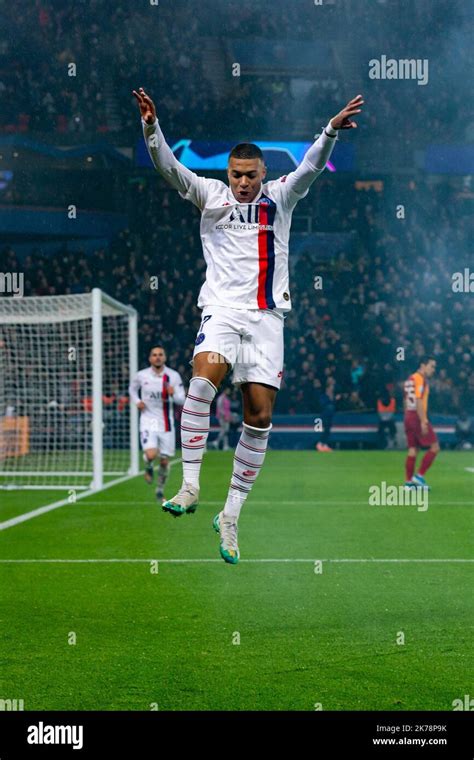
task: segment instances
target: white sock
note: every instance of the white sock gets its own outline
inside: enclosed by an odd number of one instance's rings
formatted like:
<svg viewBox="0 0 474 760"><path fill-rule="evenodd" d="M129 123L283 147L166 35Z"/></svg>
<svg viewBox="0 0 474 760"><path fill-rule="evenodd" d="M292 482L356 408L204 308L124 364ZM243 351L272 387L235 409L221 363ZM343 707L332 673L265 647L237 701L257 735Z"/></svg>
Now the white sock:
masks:
<svg viewBox="0 0 474 760"><path fill-rule="evenodd" d="M210 420L210 409L211 403L217 393L217 389L211 381L205 378L197 376L191 379L181 418L181 431L183 474L183 484L188 483L199 488L199 478L202 460L209 432Z"/></svg>
<svg viewBox="0 0 474 760"><path fill-rule="evenodd" d="M226 502L224 508L224 515L237 520L243 505L256 479L264 461L269 436L272 425L267 428L256 428L244 423L241 435L235 451L232 478Z"/></svg>

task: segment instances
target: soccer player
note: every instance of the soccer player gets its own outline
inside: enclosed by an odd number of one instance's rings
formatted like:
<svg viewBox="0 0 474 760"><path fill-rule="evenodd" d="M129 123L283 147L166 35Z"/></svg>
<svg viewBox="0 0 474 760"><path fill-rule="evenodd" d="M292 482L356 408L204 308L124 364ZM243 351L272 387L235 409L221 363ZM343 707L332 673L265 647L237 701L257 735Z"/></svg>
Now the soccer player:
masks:
<svg viewBox="0 0 474 760"><path fill-rule="evenodd" d="M308 194L311 184L324 169L333 149L339 130L356 128L357 124L350 118L360 112L363 102L361 94L354 98L331 120L308 150L299 166L285 176L266 182L266 169L262 152L254 143L240 143L230 151L227 170L229 186L219 180L199 176L180 163L167 144L158 121L154 104L144 88L132 92L139 104L145 141L155 168L183 198L192 202L201 211L201 237L206 266L206 279L199 294L198 307L202 309L202 318L193 353L193 373L183 411L181 424L183 473L182 487L172 499L164 503L163 509L177 516L196 509L199 497L199 476L209 430L209 411L211 403L229 368L233 368L233 382L241 387L244 419L241 436L235 451L231 483L223 509L214 519L214 528L220 535L220 554L227 563L236 564L239 558L237 527L240 511L263 465L269 437L273 407L283 372L283 316L291 307L288 277L288 245L292 213L298 201Z"/></svg>
<svg viewBox="0 0 474 760"><path fill-rule="evenodd" d="M422 359L418 370L407 379L404 385L404 406L405 410L404 423L408 446L408 453L405 466L406 472L406 480L405 487L410 488L417 487L428 488L424 475L434 460L440 448L436 434L427 417L429 389L429 380L433 375L436 369L436 362L435 358L428 356ZM414 475L416 460L419 449L429 447L422 460L418 473Z"/></svg>
<svg viewBox="0 0 474 760"><path fill-rule="evenodd" d="M153 463L159 454L160 458L156 496L158 500L162 499L170 468L169 460L175 453L174 404L183 405L185 400L185 392L180 374L166 365L166 352L160 344L151 348L149 355L149 367L138 372L133 379L129 388L129 395L140 411L140 438L145 464L145 479L148 484L152 484L154 475Z"/></svg>

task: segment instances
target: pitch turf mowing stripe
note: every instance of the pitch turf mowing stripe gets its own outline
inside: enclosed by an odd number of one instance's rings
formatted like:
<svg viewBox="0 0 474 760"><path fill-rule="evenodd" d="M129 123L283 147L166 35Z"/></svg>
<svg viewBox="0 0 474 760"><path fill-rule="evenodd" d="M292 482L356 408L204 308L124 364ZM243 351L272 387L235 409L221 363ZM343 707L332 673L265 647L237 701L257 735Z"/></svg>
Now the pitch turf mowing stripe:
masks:
<svg viewBox="0 0 474 760"><path fill-rule="evenodd" d="M469 558L349 558L332 559L328 558L317 559L312 558L253 558L240 560L241 563L312 563L318 562L327 563L453 563L474 563L474 559ZM46 558L30 559L0 559L0 564L23 564L42 563L70 564L133 563L142 563L149 564L153 562L173 564L198 563L217 563L222 564L222 560L214 558L185 558L181 559L169 558L165 559L155 558L102 558L80 559Z"/></svg>
<svg viewBox="0 0 474 760"><path fill-rule="evenodd" d="M2 667L2 696L24 698L26 710L150 710L154 702L161 710L314 710L317 702L325 710L452 710L453 700L470 693L469 665L472 654L472 607L465 565L333 565L332 570L316 576L309 565L288 565L279 573L274 565L244 565L234 570L222 564L217 585L214 565L165 565L153 576L143 564L74 566L44 565L4 566L2 590L8 606L7 624L2 627L6 654ZM405 637L403 645L396 641L402 631ZM76 638L73 646L68 639L73 631Z"/></svg>
<svg viewBox="0 0 474 760"><path fill-rule="evenodd" d="M217 510L205 502L195 515L175 520L161 512L151 489L139 478L90 499L100 502L85 509L88 499L0 534L0 556L13 559L75 559L80 562L0 562L0 581L5 620L1 627L4 644L0 697L25 698L25 709L149 710L153 702L162 710L313 710L316 702L325 710L452 710L453 700L472 693L469 669L472 656L472 581L474 552L472 537L474 511L469 505L441 506L445 501L471 499L474 477L463 468L472 464L472 457L443 451L430 472L430 508L424 513L398 507L355 506L327 502L367 499L368 485L400 481L404 460L403 453L336 453L337 462L310 452L273 452L243 510L241 521L242 562L233 569L221 561L211 523ZM201 495L215 501L223 500L228 490L232 454L209 453L204 463ZM17 514L41 505L19 497ZM173 468L169 491L180 485L181 467ZM78 637L74 646L67 640L72 631ZM153 561L159 561L159 573L153 573ZM89 563L87 559L121 561ZM289 504L299 498L309 505ZM106 499L129 503L115 506ZM315 560L323 561L320 575ZM396 641L403 631L404 645ZM239 632L239 646L232 638Z"/></svg>

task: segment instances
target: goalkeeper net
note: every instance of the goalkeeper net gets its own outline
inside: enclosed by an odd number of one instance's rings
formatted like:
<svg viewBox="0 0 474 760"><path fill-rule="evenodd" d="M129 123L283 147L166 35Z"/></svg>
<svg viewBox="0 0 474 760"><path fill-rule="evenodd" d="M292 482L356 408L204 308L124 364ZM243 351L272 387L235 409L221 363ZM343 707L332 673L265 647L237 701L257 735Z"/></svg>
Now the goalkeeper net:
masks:
<svg viewBox="0 0 474 760"><path fill-rule="evenodd" d="M137 316L135 310L114 300L97 288L90 293L62 296L0 298L0 487L19 487L48 489L100 489L104 485L138 474L137 409L129 404L128 387L131 377L137 372Z"/></svg>

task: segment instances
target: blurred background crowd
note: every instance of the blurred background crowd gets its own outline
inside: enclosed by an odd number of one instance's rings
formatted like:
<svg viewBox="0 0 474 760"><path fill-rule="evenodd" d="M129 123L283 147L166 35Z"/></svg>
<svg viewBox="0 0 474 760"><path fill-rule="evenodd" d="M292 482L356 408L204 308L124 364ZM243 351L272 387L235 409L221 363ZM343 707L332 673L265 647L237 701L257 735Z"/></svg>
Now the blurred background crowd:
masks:
<svg viewBox="0 0 474 760"><path fill-rule="evenodd" d="M155 6L93 0L62 4L41 0L19 5L0 0L0 136L21 135L67 145L103 139L117 146L134 146L141 137L140 119L130 90L144 85L154 97L166 136L234 140L283 139L308 140L353 96L362 91L369 105L357 132L359 174L369 175L377 160L390 159L399 173L378 182L358 183L353 175L324 173L294 213L319 233L338 234L331 251L319 247L317 234L307 246L290 247L292 311L286 320L285 372L275 411L282 413L318 412L329 387L339 410L375 410L381 397L394 397L400 411L403 380L417 368L420 355L431 352L439 362L431 402L433 411L460 414L473 399L472 296L452 291L452 275L467 264L472 227L470 178L433 177L413 169L413 157L429 144L473 142L474 117L467 107L470 68L465 41L468 6L460 0L416 0L408 10L397 0L355 3L350 0L326 0L323 5L304 0L288 3L242 0L237 5L219 1L211 13L209 4L160 0ZM162 341L168 352L168 363L190 379L190 357L201 316L195 301L206 271L199 240L199 213L148 170L136 171L134 183L111 173L111 182L120 188L120 212L127 214L127 226L109 244L90 253L58 244L54 251L37 248L24 258L11 243L0 248L2 271L24 271L26 295L81 293L98 285L117 299L133 304L140 313L140 359L144 364L149 346ZM368 78L368 61L381 57L427 59L435 86ZM355 30L370 25L370 34L341 43L340 22ZM0 195L2 204L27 202L13 185ZM84 174L83 192L94 179ZM294 236L305 237L299 227Z"/></svg>
<svg viewBox="0 0 474 760"><path fill-rule="evenodd" d="M254 138L301 137L317 121L336 112L364 77L364 94L378 105L360 127L374 140L386 138L387 129L398 128L401 121L408 125L406 145L422 144L428 130L432 140L457 140L474 135L474 117L460 118L469 95L470 65L467 45L460 44L468 31L463 21L472 11L464 0L415 0L408 13L400 0L378 0L356 3L351 0L325 0L321 6L310 0L280 4L268 1L241 0L236 8L226 0L212 5L181 0L161 0L155 4L108 3L103 0L79 0L64 4L46 0L34 0L19 5L0 0L0 15L3 31L0 41L0 131L100 135L133 142L136 138L136 123L130 91L140 85L153 91L159 103L160 117L169 135L182 135L189 131L194 137L239 138L243 125ZM395 58L427 59L438 87L417 86L416 98L404 82L393 81L389 90L384 80L367 79L368 61L383 54ZM338 32L341 22L355 30L370 27L370 34L358 35L342 46ZM242 66L238 76L227 76L235 62Z"/></svg>
<svg viewBox="0 0 474 760"><path fill-rule="evenodd" d="M325 390L328 378L335 379L338 410L373 410L380 395L387 390L401 402L403 381L418 367L419 358L428 351L438 359L438 372L433 380L432 410L445 413L459 413L474 394L472 331L474 305L469 293L453 292L452 281L458 251L467 248L473 222L458 209L463 196L446 181L432 187L424 180L411 181L400 193L407 210L406 219L397 219L396 204L376 190L349 191L343 180L330 177L317 181L300 209L316 218L318 229L352 231L347 247L321 261L315 249L290 257L292 310L286 318L285 372L275 411L297 413L318 411L319 395ZM191 370L189 363L201 315L195 301L206 272L199 237L199 212L170 189L157 192L154 180L129 186L130 228L121 232L107 249L100 249L89 255L61 247L53 254L42 254L40 249L20 262L12 247L3 249L2 260L7 271L24 271L26 295L49 295L85 292L97 286L140 311L141 363L145 362L149 346L160 340L168 350L168 363L189 379Z"/></svg>

